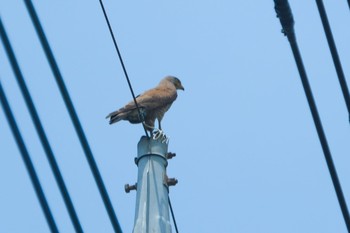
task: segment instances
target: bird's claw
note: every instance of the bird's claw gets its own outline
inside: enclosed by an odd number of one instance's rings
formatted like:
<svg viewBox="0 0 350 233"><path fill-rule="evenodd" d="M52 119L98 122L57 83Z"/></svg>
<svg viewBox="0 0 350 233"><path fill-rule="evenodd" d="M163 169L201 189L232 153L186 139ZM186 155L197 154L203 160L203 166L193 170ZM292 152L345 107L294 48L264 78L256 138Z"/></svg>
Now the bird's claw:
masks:
<svg viewBox="0 0 350 233"><path fill-rule="evenodd" d="M163 143L164 143L168 144L169 140L169 139L163 131L159 129L157 129L153 131L152 134L152 139L155 140L159 140Z"/></svg>

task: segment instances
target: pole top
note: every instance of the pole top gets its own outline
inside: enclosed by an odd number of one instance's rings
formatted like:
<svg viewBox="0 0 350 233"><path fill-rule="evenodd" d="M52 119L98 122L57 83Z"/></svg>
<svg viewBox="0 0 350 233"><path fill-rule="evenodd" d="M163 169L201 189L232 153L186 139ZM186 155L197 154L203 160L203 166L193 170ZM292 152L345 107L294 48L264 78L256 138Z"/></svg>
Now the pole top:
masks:
<svg viewBox="0 0 350 233"><path fill-rule="evenodd" d="M139 163L138 162L141 158L145 156L154 155L159 156L167 160L168 146L168 140L164 140L164 138L163 137L153 138L155 137L149 138L145 136L142 136L138 144L138 155L135 161L137 165Z"/></svg>

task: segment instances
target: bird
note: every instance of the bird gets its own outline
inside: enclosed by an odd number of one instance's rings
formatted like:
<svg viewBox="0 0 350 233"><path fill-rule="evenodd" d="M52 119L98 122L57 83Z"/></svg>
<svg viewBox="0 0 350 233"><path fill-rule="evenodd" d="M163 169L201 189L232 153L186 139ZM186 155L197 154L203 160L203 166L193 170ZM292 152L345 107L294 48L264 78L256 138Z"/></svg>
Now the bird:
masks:
<svg viewBox="0 0 350 233"><path fill-rule="evenodd" d="M122 120L126 120L133 124L143 123L147 131L149 131L151 135L155 128L155 121L157 118L158 124L158 130L162 132L161 122L165 114L169 109L177 97L177 90L185 90L181 82L177 77L171 76L166 76L161 80L157 86L144 92L136 97L137 104L140 110L138 111L134 101L131 101L121 108L116 111L112 112L106 116L107 120L109 117L109 124L113 124Z"/></svg>

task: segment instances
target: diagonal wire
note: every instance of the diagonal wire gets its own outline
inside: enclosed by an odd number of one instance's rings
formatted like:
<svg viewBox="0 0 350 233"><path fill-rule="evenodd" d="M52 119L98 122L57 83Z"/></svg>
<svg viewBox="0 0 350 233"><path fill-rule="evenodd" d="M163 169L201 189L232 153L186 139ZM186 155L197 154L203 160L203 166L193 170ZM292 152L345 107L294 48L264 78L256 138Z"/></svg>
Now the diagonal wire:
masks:
<svg viewBox="0 0 350 233"><path fill-rule="evenodd" d="M330 26L325 9L324 5L322 0L316 0L316 2L321 19L326 36L330 50L333 60L334 65L336 70L339 81L342 90L343 96L347 107L349 118L349 122L350 120L350 98L349 91L344 74L339 56L337 50Z"/></svg>
<svg viewBox="0 0 350 233"><path fill-rule="evenodd" d="M292 13L289 4L287 0L274 0L275 4L275 9L277 13L277 17L279 17L283 28L283 32L287 37L289 41L296 63L301 79L302 83L309 105L314 122L318 135L324 154L325 158L331 177L339 203L343 216L348 232L350 233L350 218L347 206L341 186L332 157L325 134L322 125L311 89L303 63L301 55L297 44L296 37L294 31L294 22Z"/></svg>
<svg viewBox="0 0 350 233"><path fill-rule="evenodd" d="M32 99L28 90L25 83L24 78L17 61L13 50L4 27L0 18L0 30L1 38L13 70L15 74L16 79L21 91L33 122L36 130L39 136L41 143L43 147L57 183L60 191L63 198L76 232L83 232L82 228L67 189L60 171L54 155L42 125L36 109Z"/></svg>
<svg viewBox="0 0 350 233"><path fill-rule="evenodd" d="M52 233L58 233L58 229L50 209L44 193L32 162L29 154L19 130L12 112L3 89L0 80L0 101L11 129L13 135L16 141L18 147L21 153L22 158L25 164L27 171L29 174L32 184L34 188L47 222Z"/></svg>
<svg viewBox="0 0 350 233"><path fill-rule="evenodd" d="M174 212L172 206L169 195L168 196L168 201L172 217L174 224L174 225L176 232L176 233L180 232L178 230L176 221Z"/></svg>
<svg viewBox="0 0 350 233"><path fill-rule="evenodd" d="M58 86L63 99L72 121L80 142L93 175L107 212L114 230L116 233L122 232L116 215L109 197L105 186L98 168L84 132L74 107L66 87L54 56L44 32L39 19L32 3L30 0L24 0L26 6L40 41Z"/></svg>
<svg viewBox="0 0 350 233"><path fill-rule="evenodd" d="M106 12L103 4L102 0L99 0L104 16L110 32L114 45L120 61L123 71L125 76L131 93L136 107L139 115L139 117L142 121L142 124L146 135L149 139L149 136L144 123L144 118L140 111L140 109L135 96L130 80L125 67L121 54L116 41L114 34L112 29Z"/></svg>

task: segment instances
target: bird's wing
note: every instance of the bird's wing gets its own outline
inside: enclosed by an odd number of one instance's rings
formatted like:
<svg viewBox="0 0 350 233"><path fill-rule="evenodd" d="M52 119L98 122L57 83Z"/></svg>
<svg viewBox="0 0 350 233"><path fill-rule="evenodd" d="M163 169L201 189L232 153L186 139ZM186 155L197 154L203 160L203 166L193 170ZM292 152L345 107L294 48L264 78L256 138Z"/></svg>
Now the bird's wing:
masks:
<svg viewBox="0 0 350 233"><path fill-rule="evenodd" d="M141 107L147 109L153 109L167 105L173 102L176 98L177 97L176 90L174 91L170 89L156 88L149 90L140 95L136 98L137 104ZM131 101L123 108L127 111L131 110L136 108L134 101Z"/></svg>
<svg viewBox="0 0 350 233"><path fill-rule="evenodd" d="M138 106L145 112L146 116L150 110L151 111L168 106L177 98L177 94L176 90L173 90L168 88L164 88L156 87L145 92L137 97L136 99ZM128 104L118 110L113 112L109 114L106 118L110 118L110 123L121 121L119 120L130 118L129 121L133 119L138 119L138 113L133 111L137 108L133 100L128 103Z"/></svg>

